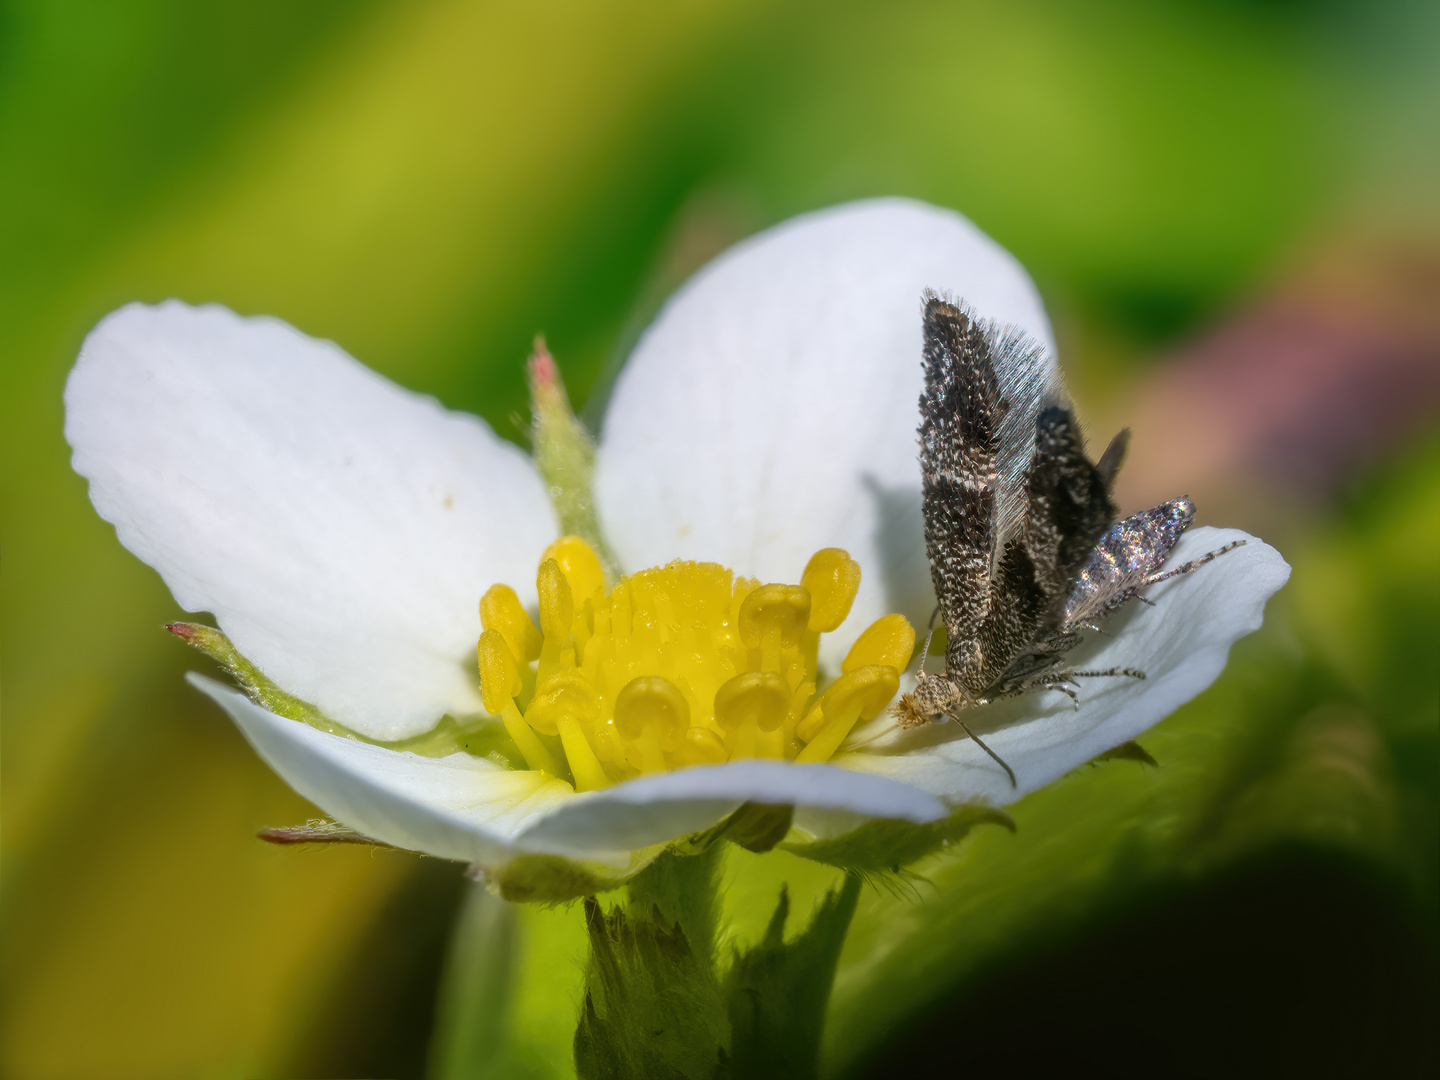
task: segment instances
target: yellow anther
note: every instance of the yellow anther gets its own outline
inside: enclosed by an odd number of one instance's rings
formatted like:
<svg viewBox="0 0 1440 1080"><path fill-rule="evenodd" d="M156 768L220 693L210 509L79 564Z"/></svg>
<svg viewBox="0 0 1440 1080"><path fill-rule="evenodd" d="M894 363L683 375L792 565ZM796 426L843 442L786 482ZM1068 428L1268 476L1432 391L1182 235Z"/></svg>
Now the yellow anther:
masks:
<svg viewBox="0 0 1440 1080"><path fill-rule="evenodd" d="M898 690L899 673L896 668L886 665L870 665L857 668L840 676L823 694L819 708L821 715L818 729L814 726L815 709L808 714L798 733L803 740L809 735L808 743L795 760L802 762L823 762L831 757L858 720L873 718L885 708Z"/></svg>
<svg viewBox="0 0 1440 1080"><path fill-rule="evenodd" d="M689 725L690 709L686 700L678 688L666 678L658 676L642 676L632 680L621 689L614 702L614 722L623 737L630 739L638 738L645 730L655 730L659 735L665 750L675 749Z"/></svg>
<svg viewBox="0 0 1440 1080"><path fill-rule="evenodd" d="M553 559L568 581L573 599L577 605L603 592L605 581L599 557L586 541L577 536L562 536L547 547L541 558L542 563Z"/></svg>
<svg viewBox="0 0 1440 1080"><path fill-rule="evenodd" d="M537 576L541 631L547 640L563 646L571 640L574 610L573 595L568 581L558 562L552 557L541 562Z"/></svg>
<svg viewBox="0 0 1440 1080"><path fill-rule="evenodd" d="M619 734L627 741L626 754L630 764L641 772L663 771L666 767L665 754L678 750L689 723L689 705L677 687L667 679L659 676L642 676L632 680L621 689L614 702L614 722Z"/></svg>
<svg viewBox="0 0 1440 1080"><path fill-rule="evenodd" d="M483 702L486 710L493 715L499 715L505 704L511 701L521 690L522 682L510 648L501 633L494 629L486 629L479 639L477 650Z"/></svg>
<svg viewBox="0 0 1440 1080"><path fill-rule="evenodd" d="M903 615L891 613L879 618L861 633L842 663L842 674L870 665L884 665L903 671L907 667L914 652L916 637L913 627Z"/></svg>
<svg viewBox="0 0 1440 1080"><path fill-rule="evenodd" d="M524 716L525 721L537 730L547 734L558 734L571 770L577 791L592 790L609 786L610 779L597 757L585 731L599 720L600 702L597 694L586 678L576 670L561 672L548 678L539 686Z"/></svg>
<svg viewBox="0 0 1440 1080"><path fill-rule="evenodd" d="M482 632L477 648L483 703L488 713L500 716L505 727L530 768L542 770L554 776L564 778L565 768L522 717L513 699L522 687L521 676L509 648L500 632L492 628Z"/></svg>
<svg viewBox="0 0 1440 1080"><path fill-rule="evenodd" d="M731 758L755 757L760 734L778 729L786 718L790 696L789 687L782 676L774 672L746 672L725 682L716 692L714 709L717 722L725 729Z"/></svg>
<svg viewBox="0 0 1440 1080"><path fill-rule="evenodd" d="M525 713L526 721L537 730L548 735L558 735L561 719L570 718L588 724L598 717L600 710L599 696L584 675L573 669L550 676L539 685Z"/></svg>
<svg viewBox="0 0 1440 1080"><path fill-rule="evenodd" d="M815 737L823 727L825 722L824 702L822 697L814 702L806 713L802 721L797 725L796 734L799 741L808 743Z"/></svg>
<svg viewBox="0 0 1440 1080"><path fill-rule="evenodd" d="M778 632L781 644L794 647L807 626L811 610L811 598L809 592L801 586L781 584L766 584L751 591L742 604L739 613L739 632L744 643L751 648L759 648L767 636Z"/></svg>
<svg viewBox="0 0 1440 1080"><path fill-rule="evenodd" d="M828 688L825 695L827 716L832 710L832 703L846 710L852 707L858 708L860 719L869 720L879 715L898 691L899 671L890 665L869 665L844 674Z"/></svg>
<svg viewBox="0 0 1440 1080"><path fill-rule="evenodd" d="M772 672L751 672L738 675L725 683L717 690L715 700L715 715L718 722L729 730L742 725L751 725L762 731L770 731L778 728L785 718L790 694L784 677Z"/></svg>
<svg viewBox="0 0 1440 1080"><path fill-rule="evenodd" d="M826 548L818 551L811 557L802 576L801 584L810 594L812 603L807 629L818 634L836 630L850 613L861 579L861 568L844 549Z"/></svg>
<svg viewBox="0 0 1440 1080"><path fill-rule="evenodd" d="M480 602L480 614L483 629L497 631L504 640L514 658L522 663L531 662L539 656L542 642L541 634L525 611L513 589L503 584L495 584L485 593Z"/></svg>

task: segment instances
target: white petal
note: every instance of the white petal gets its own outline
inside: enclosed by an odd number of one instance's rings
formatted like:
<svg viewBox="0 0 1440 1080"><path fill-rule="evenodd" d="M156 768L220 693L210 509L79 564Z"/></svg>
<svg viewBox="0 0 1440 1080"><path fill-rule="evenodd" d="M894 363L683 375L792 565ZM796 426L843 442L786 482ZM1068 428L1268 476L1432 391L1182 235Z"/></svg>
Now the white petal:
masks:
<svg viewBox="0 0 1440 1080"><path fill-rule="evenodd" d="M459 752L442 758L430 758L324 733L302 723L273 715L236 691L194 673L188 679L226 710L261 756L295 790L337 820L372 839L445 858L493 865L506 862L515 852L515 837L532 817L574 796L569 786L537 772L509 770L486 759Z"/></svg>
<svg viewBox="0 0 1440 1080"><path fill-rule="evenodd" d="M625 568L636 569L681 557L716 561L763 580L797 581L811 553L824 546L846 547L862 566L863 583L845 633L826 637L823 658L832 669L856 632L888 610L927 620L933 603L923 542L916 435L921 374L921 294L926 287L960 297L982 316L1022 328L1054 354L1049 326L1032 281L1012 257L959 214L906 200L886 199L852 204L796 218L733 248L703 269L672 298L638 345L614 387L599 448L595 489L603 526Z"/></svg>
<svg viewBox="0 0 1440 1080"><path fill-rule="evenodd" d="M267 712L240 693L193 673L189 680L226 710L261 756L294 789L337 820L373 839L445 858L501 865L518 853L550 853L626 866L631 851L710 827L746 801L807 806L856 823L872 816L927 821L944 816L948 808L933 796L893 780L820 765L749 761L645 777L599 792L575 795L569 786L536 772L507 770L487 760L462 753L433 759L335 736Z"/></svg>
<svg viewBox="0 0 1440 1080"><path fill-rule="evenodd" d="M968 724L1016 771L1019 789L1012 788L1003 771L953 723L933 725L912 733L879 741L836 760L838 764L897 779L952 801L983 800L997 805L1011 802L1101 754L1136 737L1208 687L1223 669L1232 643L1261 626L1265 601L1288 580L1290 568L1273 548L1237 530L1204 527L1185 533L1168 563L1172 566L1243 538L1248 543L1184 577L1172 579L1147 592L1155 607L1132 604L1104 626L1113 637L1095 635L1067 658L1078 668L1136 667L1148 675L1144 682L1126 678L1082 679L1078 711L1059 691L1025 696L965 715Z"/></svg>
<svg viewBox="0 0 1440 1080"><path fill-rule="evenodd" d="M332 343L314 340L271 318L244 319L219 306L194 308L172 301L154 308L132 304L108 316L90 334L66 386L66 429L76 471L89 479L92 501L126 547L156 569L186 611L211 611L236 647L285 690L315 704L328 716L373 738L398 738L428 729L440 715L482 712L474 674L479 598L497 580L528 591L539 554L556 533L546 494L528 459L474 417L446 411L433 400L405 391L360 365Z"/></svg>
<svg viewBox="0 0 1440 1080"><path fill-rule="evenodd" d="M948 813L945 803L909 785L825 765L762 760L746 760L713 767L699 767L641 777L599 792L582 794L529 827L522 837L528 845L559 843L571 848L594 849L617 843L630 848L644 847L706 828L748 801L843 812L854 824L869 818L901 818L920 822L936 820Z"/></svg>

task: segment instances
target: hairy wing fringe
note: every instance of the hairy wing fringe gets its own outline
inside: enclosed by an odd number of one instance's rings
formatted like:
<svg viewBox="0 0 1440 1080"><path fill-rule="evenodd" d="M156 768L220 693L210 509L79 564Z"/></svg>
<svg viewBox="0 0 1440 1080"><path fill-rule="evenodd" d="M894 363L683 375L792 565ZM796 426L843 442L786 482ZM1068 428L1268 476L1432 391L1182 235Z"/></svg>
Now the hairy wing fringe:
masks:
<svg viewBox="0 0 1440 1080"><path fill-rule="evenodd" d="M1069 409L1070 402L1058 364L1040 345L1022 331L986 322L983 327L990 344L993 365L999 379L1002 399L1009 404L999 426L999 450L997 459L996 540L991 557L996 564L1004 552L1006 542L1023 528L1027 510L1026 474L1033 458L1036 433L1036 418L1040 410L1054 404Z"/></svg>

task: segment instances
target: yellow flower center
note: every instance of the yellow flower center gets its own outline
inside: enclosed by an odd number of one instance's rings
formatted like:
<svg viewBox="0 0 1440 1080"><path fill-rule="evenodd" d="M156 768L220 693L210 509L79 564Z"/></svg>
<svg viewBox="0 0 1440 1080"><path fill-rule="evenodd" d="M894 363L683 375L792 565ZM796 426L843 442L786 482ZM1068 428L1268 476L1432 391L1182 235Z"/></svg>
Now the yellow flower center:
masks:
<svg viewBox="0 0 1440 1080"><path fill-rule="evenodd" d="M820 635L837 629L849 613L860 582L860 566L838 547L821 550L809 561L800 584L762 584L716 564L678 561L629 575L607 592L599 558L586 541L567 535L545 550L537 575L540 621L538 630L509 586L495 584L480 601L483 631L477 652L485 708L501 718L529 767L572 780L576 790L593 790L646 773L752 757L818 762L830 759L857 722L878 716L891 701L913 652L916 634L903 615L885 615L863 632L844 660L839 677L817 695L817 654Z"/></svg>

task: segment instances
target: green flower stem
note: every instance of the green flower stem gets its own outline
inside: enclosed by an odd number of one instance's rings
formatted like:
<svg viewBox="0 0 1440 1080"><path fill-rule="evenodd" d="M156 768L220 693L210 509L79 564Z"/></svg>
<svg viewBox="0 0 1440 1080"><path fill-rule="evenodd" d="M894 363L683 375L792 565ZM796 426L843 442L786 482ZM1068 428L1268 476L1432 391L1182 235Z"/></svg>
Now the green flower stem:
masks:
<svg viewBox="0 0 1440 1080"><path fill-rule="evenodd" d="M511 992L515 980L517 919L513 905L490 893L482 883L471 882L468 888L453 934L440 989L430 1051L428 1072L431 1080L465 1080L490 1074L491 1067L504 1051Z"/></svg>

